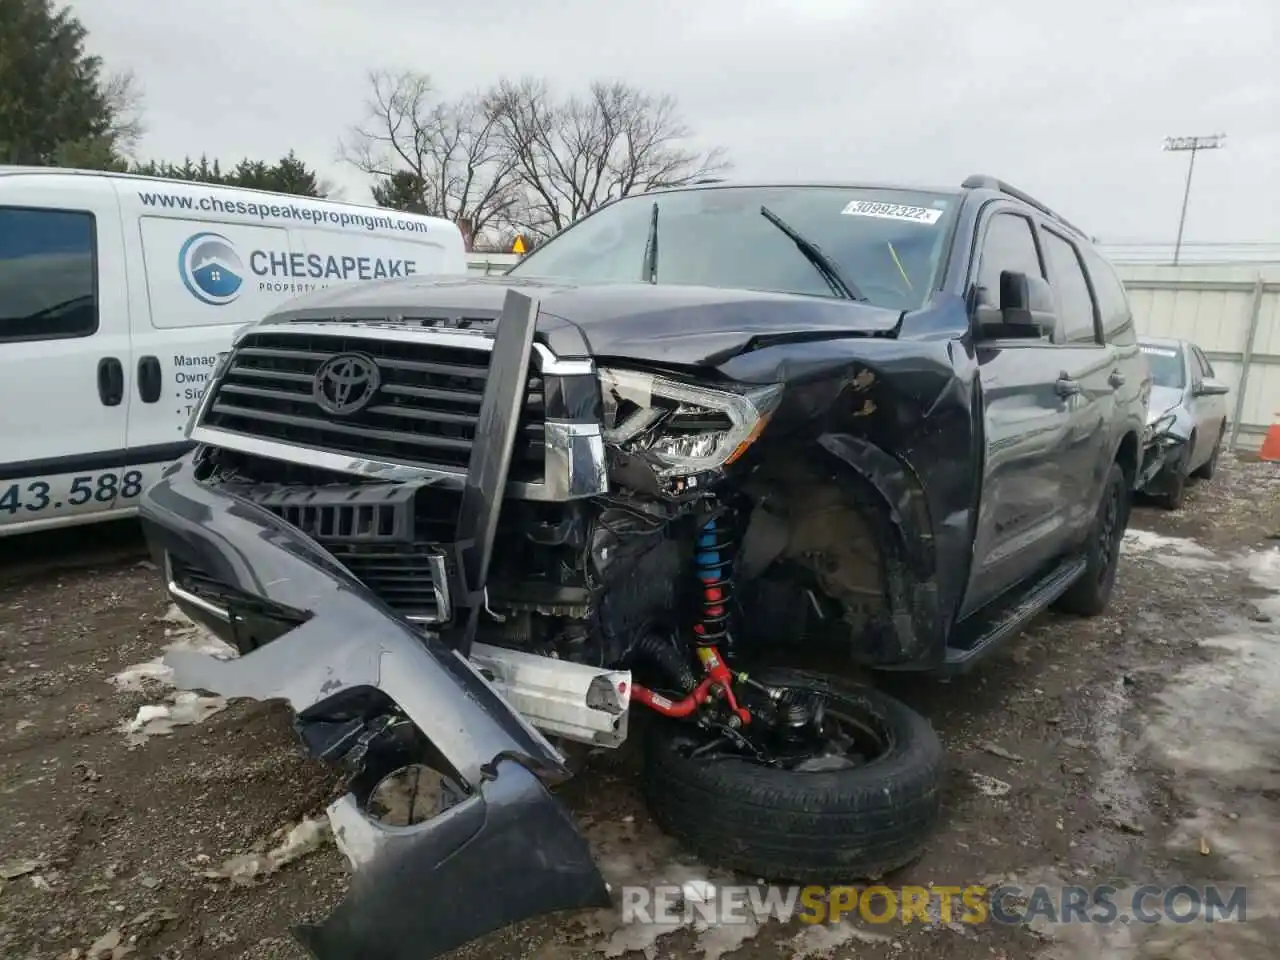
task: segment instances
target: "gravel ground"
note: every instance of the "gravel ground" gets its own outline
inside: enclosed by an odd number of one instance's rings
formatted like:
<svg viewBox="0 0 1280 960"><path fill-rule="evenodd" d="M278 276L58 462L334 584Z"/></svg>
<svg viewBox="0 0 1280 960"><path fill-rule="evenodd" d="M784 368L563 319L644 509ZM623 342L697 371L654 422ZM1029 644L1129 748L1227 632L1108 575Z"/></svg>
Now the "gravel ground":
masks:
<svg viewBox="0 0 1280 960"><path fill-rule="evenodd" d="M1270 957L1278 933L1276 863L1280 863L1280 709L1274 706L1280 651L1280 474L1269 464L1225 460L1216 480L1193 486L1182 511L1136 508L1111 611L1090 621L1047 615L997 658L950 685L896 677L889 688L931 718L950 752L943 826L923 859L887 881L892 884L1070 884L1248 884L1248 922L1241 924L1056 924L1041 916L1021 925L929 923L814 927L773 922L666 928L621 924L611 911L522 923L459 951L465 958L692 957L786 960L799 957L1093 960ZM287 931L293 922L322 915L343 894L348 870L323 828L323 808L334 795L334 779L296 748L287 709L173 692L157 681L154 659L167 644L200 642L179 620L169 620L157 572L143 557L134 527L124 525L0 542L0 955L9 958L301 958ZM562 790L614 884L723 879L689 859L650 824L638 799L630 753L597 760Z"/></svg>

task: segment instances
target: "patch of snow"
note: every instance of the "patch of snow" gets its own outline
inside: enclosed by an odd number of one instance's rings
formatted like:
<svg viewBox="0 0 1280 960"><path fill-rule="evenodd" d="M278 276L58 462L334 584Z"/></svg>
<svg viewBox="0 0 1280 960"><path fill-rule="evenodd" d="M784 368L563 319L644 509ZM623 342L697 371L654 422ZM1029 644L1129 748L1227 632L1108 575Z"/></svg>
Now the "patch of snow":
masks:
<svg viewBox="0 0 1280 960"><path fill-rule="evenodd" d="M1027 925L1035 932L1052 941L1039 960L1198 960L1209 957L1230 957L1234 960L1269 960L1275 955L1274 941L1280 918L1280 880L1274 866L1280 862L1280 828L1271 798L1280 788L1280 615L1280 595L1254 601L1274 622L1226 621L1222 634L1204 639L1200 646L1210 659L1185 664L1163 687L1149 716L1139 717L1145 754L1168 768L1181 807L1191 812L1176 823L1167 840L1169 855L1178 861L1191 854L1216 856L1211 869L1224 902L1236 885L1247 886L1247 923L1210 921L1198 916L1186 922L1054 923L1039 915ZM1230 562L1263 589L1280 592L1280 549L1249 552ZM1138 885L1122 887L1111 900L1124 914L1130 905ZM1042 881L1060 892L1062 879L1025 876L1013 881L1023 886ZM1148 538L1137 549L1169 547ZM1158 898L1145 899L1148 909L1159 904Z"/></svg>
<svg viewBox="0 0 1280 960"><path fill-rule="evenodd" d="M1126 530L1122 542L1122 549L1128 552L1142 553L1161 551L1209 560L1215 559L1217 554L1192 539L1167 536L1151 531L1131 527Z"/></svg>
<svg viewBox="0 0 1280 960"><path fill-rule="evenodd" d="M1186 571L1200 571L1229 568L1229 564L1219 559L1213 551L1189 538L1172 537L1136 528L1131 528L1125 531L1121 546L1122 553L1144 557L1171 569Z"/></svg>
<svg viewBox="0 0 1280 960"><path fill-rule="evenodd" d="M1131 823L1139 823L1150 813L1143 786L1136 776L1137 756L1141 748L1138 737L1130 735L1126 728L1132 706L1122 676L1110 683L1100 686L1090 701L1089 731L1094 748L1103 765L1096 778L1092 796L1093 802L1101 809L1110 810L1118 818Z"/></svg>
<svg viewBox="0 0 1280 960"><path fill-rule="evenodd" d="M139 693L174 687L173 671L163 661L165 655L173 651L186 651L204 654L223 659L235 658L239 654L233 648L186 617L174 604L160 621L172 625L164 631L168 640L159 657L126 668L111 677L110 681L119 691ZM141 706L133 719L122 724L120 728L131 746L138 746L151 737L169 735L179 726L198 724L227 708L228 702L225 698L183 691L167 695L162 703Z"/></svg>
<svg viewBox="0 0 1280 960"><path fill-rule="evenodd" d="M134 718L121 724L120 729L131 746L138 746L154 736L168 736L178 727L197 724L226 709L229 701L219 696L207 696L188 691L182 691L171 697L168 703L140 706Z"/></svg>
<svg viewBox="0 0 1280 960"><path fill-rule="evenodd" d="M172 625L164 631L169 642L163 647L161 655L148 661L130 666L111 677L111 682L122 692L144 692L152 685L173 687L173 671L163 662L165 654L175 651L184 651L208 655L223 659L231 659L239 656L236 650L186 617L174 604L159 621Z"/></svg>
<svg viewBox="0 0 1280 960"><path fill-rule="evenodd" d="M651 960L671 953L664 940L680 930L691 939L679 948L679 955L694 960L722 960L770 929L783 938L785 955L795 957L845 957L850 943L880 944L891 939L882 932L873 932L850 916L837 923L783 925L783 921L806 911L797 887L772 887L759 880L712 868L698 862L649 822L627 818L583 825L596 862L615 897L615 907L579 915L568 932L569 939L582 943L607 958L620 958L634 951ZM671 899L665 904L639 904L651 911L649 918L630 916L624 921L619 900L628 895L624 889L660 890Z"/></svg>
<svg viewBox="0 0 1280 960"><path fill-rule="evenodd" d="M682 885L682 893L686 900L708 903L714 901L716 894L716 887L706 880L689 880Z"/></svg>
<svg viewBox="0 0 1280 960"><path fill-rule="evenodd" d="M1008 794L1012 789L1012 785L1007 782L988 775L975 772L970 772L970 779L980 792L989 797L999 797Z"/></svg>
<svg viewBox="0 0 1280 960"><path fill-rule="evenodd" d="M679 930L691 930L695 935L692 947L684 955L709 960L717 960L756 937L767 917L758 917L747 904L732 922L716 922L716 893L723 885L742 882L731 873L711 870L682 852L675 842L649 823L639 824L633 819L588 825L586 833L602 873L616 897L623 894L622 887L651 889L659 886L685 893L685 903L668 903L666 916L654 916L651 921L631 918L625 923L619 907L589 912L580 936L607 958L620 958L634 950L652 960L659 955L659 940Z"/></svg>
<svg viewBox="0 0 1280 960"><path fill-rule="evenodd" d="M284 833L278 845L264 852L256 852L239 855L230 859L217 868L203 872L205 877L211 879L227 879L234 885L249 885L322 848L332 837L327 817L306 818Z"/></svg>
<svg viewBox="0 0 1280 960"><path fill-rule="evenodd" d="M833 924L816 924L808 925L790 941L791 960L805 960L817 957L834 959L840 949L854 943L873 945L892 941L891 935L869 931L844 920Z"/></svg>

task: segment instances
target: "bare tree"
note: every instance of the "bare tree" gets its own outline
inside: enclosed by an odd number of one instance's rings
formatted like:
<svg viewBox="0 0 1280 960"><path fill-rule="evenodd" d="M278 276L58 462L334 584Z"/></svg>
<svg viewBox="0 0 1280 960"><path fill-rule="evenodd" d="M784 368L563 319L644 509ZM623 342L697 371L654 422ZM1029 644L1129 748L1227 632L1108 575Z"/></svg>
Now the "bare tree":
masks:
<svg viewBox="0 0 1280 960"><path fill-rule="evenodd" d="M339 149L342 159L377 179L374 197L385 204L445 217L461 225L471 238L502 222L517 200L511 162L502 148L497 121L479 95L468 95L452 101L439 100L428 75L412 72L390 73L374 71L368 76L372 90L363 122L351 129Z"/></svg>
<svg viewBox="0 0 1280 960"><path fill-rule="evenodd" d="M136 160L136 148L145 130L142 118L144 97L136 76L131 68L112 73L102 81L100 90L109 118L107 134L116 153L127 160Z"/></svg>
<svg viewBox="0 0 1280 960"><path fill-rule="evenodd" d="M699 152L684 145L691 133L680 117L674 97L650 95L623 82L594 82L586 95L557 102L545 81L527 78L517 82L501 81L486 99L487 114L496 121L505 160L524 189L521 208L511 210L512 217L536 235L549 236L608 201L639 191L686 184L726 171L730 165L722 148Z"/></svg>

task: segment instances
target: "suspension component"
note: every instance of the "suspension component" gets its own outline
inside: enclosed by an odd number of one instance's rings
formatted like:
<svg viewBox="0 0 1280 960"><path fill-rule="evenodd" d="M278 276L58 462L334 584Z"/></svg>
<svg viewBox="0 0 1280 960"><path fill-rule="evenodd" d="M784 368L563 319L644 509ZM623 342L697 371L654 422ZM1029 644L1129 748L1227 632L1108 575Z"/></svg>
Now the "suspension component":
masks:
<svg viewBox="0 0 1280 960"><path fill-rule="evenodd" d="M667 717L676 718L688 717L704 704L718 696L723 697L731 713L731 723L741 726L751 722L751 713L739 705L731 688L732 676L711 648L701 648L700 654L711 654L715 661L715 669L708 667L708 672L694 690L680 700L673 701L639 684L632 684L632 699ZM704 656L703 661L705 666L708 658Z"/></svg>
<svg viewBox="0 0 1280 960"><path fill-rule="evenodd" d="M825 703L822 697L808 691L793 689L784 689L776 704L778 725L782 730L797 733L809 727L822 725Z"/></svg>
<svg viewBox="0 0 1280 960"><path fill-rule="evenodd" d="M693 638L699 660L705 673L699 684L680 701L672 701L639 685L633 685L633 698L667 717L687 717L710 699L722 699L728 708L732 725L739 726L751 723L751 713L739 704L732 688L734 676L720 654L719 645L731 643L729 626L732 591L731 559L735 544L732 518L728 510L721 510L718 515L706 520L697 536L694 568L702 593L699 618L693 627ZM731 522L721 523L719 518L727 518Z"/></svg>
<svg viewBox="0 0 1280 960"><path fill-rule="evenodd" d="M702 592L700 616L693 629L695 644L700 647L714 647L729 640L729 612L733 591L731 563L734 538L732 523L723 523L715 516L705 522L698 535L694 563L695 572L699 579Z"/></svg>

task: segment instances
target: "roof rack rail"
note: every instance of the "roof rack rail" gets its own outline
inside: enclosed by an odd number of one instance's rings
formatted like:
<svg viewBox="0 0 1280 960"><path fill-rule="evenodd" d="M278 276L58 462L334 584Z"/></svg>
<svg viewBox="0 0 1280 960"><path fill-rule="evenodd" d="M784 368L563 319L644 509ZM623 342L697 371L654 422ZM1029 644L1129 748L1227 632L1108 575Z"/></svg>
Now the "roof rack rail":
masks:
<svg viewBox="0 0 1280 960"><path fill-rule="evenodd" d="M1001 192L1031 206L1062 224L1085 239L1089 239L1089 235L1053 210L1027 193L995 177L983 174L975 174L966 178L961 185L963 189L986 189Z"/></svg>

